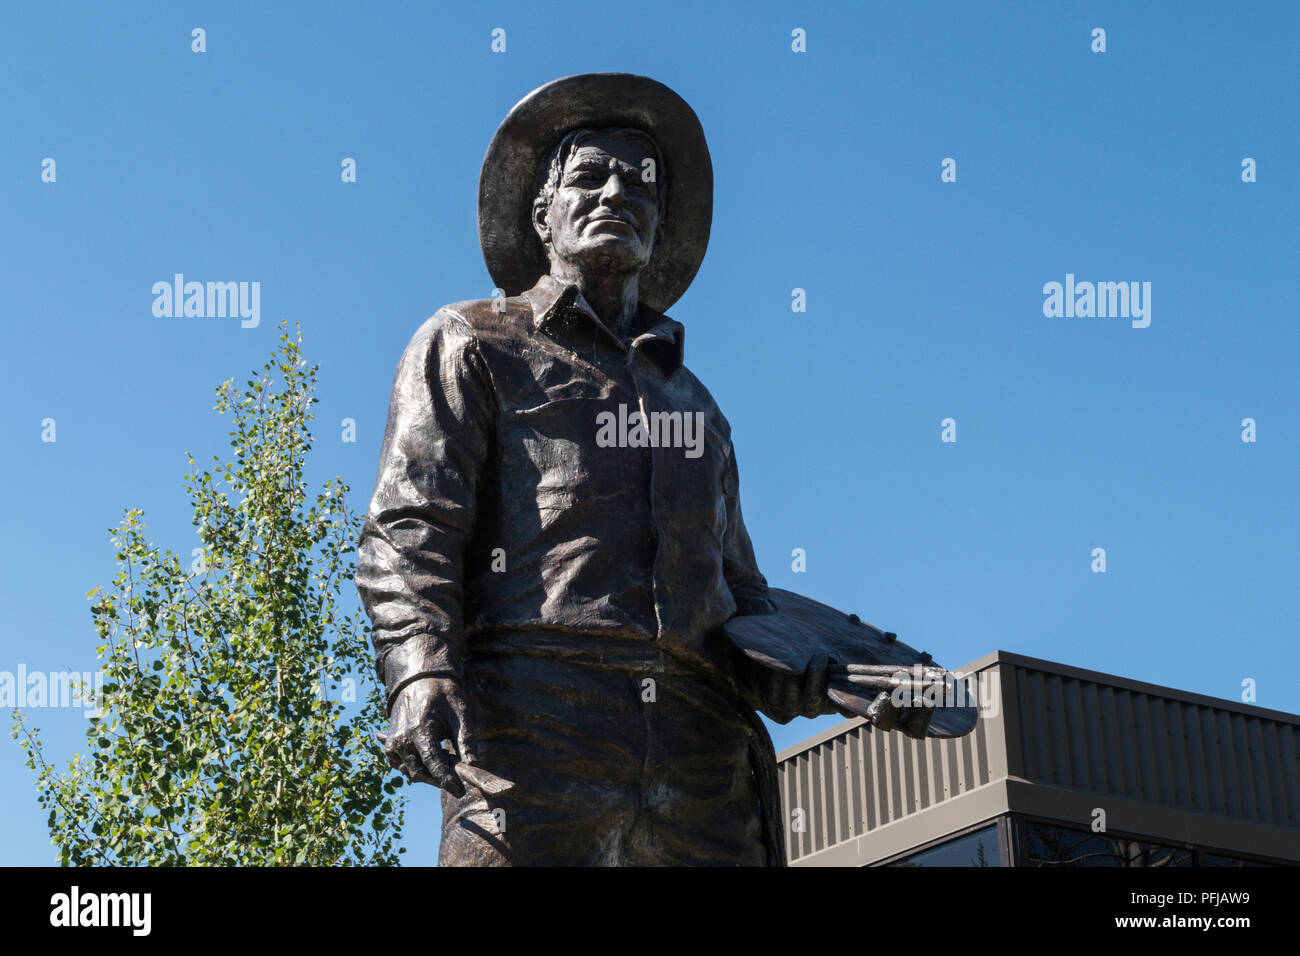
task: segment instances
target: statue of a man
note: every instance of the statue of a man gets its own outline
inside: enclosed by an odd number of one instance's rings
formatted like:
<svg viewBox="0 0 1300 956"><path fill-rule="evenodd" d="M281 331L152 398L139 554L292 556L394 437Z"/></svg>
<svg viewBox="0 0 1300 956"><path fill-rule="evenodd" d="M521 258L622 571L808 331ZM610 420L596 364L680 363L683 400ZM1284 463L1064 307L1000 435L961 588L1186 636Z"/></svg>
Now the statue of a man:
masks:
<svg viewBox="0 0 1300 956"><path fill-rule="evenodd" d="M397 367L376 489L360 544L356 580L372 621L377 663L391 712L385 748L394 767L443 790L442 865L587 864L783 865L784 855L774 784L774 753L755 708L779 719L830 712L821 675L758 675L721 632L731 616L773 611L741 514L737 465L727 421L701 382L684 366L684 326L663 314L693 279L708 243L713 175L705 139L693 110L670 89L643 76L590 74L557 80L529 94L507 116L487 152L480 184L479 228L496 296L444 306L416 332Z"/></svg>

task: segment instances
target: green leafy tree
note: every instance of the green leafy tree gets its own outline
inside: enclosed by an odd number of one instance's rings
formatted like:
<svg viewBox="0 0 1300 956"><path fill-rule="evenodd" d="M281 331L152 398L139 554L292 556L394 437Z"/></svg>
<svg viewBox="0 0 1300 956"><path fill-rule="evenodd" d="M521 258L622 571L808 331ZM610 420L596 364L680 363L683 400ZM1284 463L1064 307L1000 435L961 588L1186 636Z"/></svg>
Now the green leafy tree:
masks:
<svg viewBox="0 0 1300 956"><path fill-rule="evenodd" d="M402 778L392 771L371 731L387 724L369 650L368 627L355 597L351 564L360 522L345 506L346 485L335 477L312 498L304 473L317 368L301 359L301 337L283 333L273 358L241 392L229 380L218 389L216 410L232 420L230 459L200 471L191 455L187 486L202 547L189 563L147 541L141 510L129 510L112 534L119 570L110 591L90 591L104 679L99 718L91 718L85 755L76 755L61 772L45 761L38 733L17 714L13 732L26 752L59 859L65 865L395 864L403 818Z"/></svg>

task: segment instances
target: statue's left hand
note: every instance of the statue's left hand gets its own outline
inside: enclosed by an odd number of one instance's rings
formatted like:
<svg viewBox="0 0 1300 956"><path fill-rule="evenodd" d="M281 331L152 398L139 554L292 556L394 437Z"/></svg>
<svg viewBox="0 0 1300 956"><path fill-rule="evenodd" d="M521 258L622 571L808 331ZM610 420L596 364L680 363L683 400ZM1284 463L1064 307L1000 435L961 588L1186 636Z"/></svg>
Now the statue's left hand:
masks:
<svg viewBox="0 0 1300 956"><path fill-rule="evenodd" d="M763 665L742 657L741 668L749 688L758 697L759 709L777 723L786 723L798 716L814 717L838 712L839 708L827 697L829 672L825 661L813 661L803 672L795 673Z"/></svg>

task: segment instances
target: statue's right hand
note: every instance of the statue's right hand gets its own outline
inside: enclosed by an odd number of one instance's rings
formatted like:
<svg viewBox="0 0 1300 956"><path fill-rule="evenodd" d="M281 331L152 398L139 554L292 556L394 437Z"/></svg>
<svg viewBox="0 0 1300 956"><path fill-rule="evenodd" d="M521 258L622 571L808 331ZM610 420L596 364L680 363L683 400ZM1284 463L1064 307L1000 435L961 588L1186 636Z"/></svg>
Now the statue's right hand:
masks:
<svg viewBox="0 0 1300 956"><path fill-rule="evenodd" d="M473 748L465 717L465 704L459 681L451 677L423 677L403 686L393 703L387 737L383 741L385 753L391 766L404 772L410 781L429 783L457 797L465 795L465 785L453 769L460 759L473 763ZM456 751L454 755L441 747L443 740L453 741Z"/></svg>

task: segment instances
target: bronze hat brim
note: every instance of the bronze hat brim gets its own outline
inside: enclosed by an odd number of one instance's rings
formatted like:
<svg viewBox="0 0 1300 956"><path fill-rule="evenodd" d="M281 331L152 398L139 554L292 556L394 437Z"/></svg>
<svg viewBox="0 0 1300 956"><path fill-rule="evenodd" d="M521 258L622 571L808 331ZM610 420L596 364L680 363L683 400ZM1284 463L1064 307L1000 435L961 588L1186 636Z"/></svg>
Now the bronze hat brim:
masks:
<svg viewBox="0 0 1300 956"><path fill-rule="evenodd" d="M565 134L577 128L634 127L653 135L662 152L669 184L660 240L639 280L639 300L664 313L687 289L699 268L707 248L712 216L712 165L705 137L696 113L672 89L648 77L619 73L590 73L560 78L538 88L517 102L496 131L485 156L479 183L478 220L481 249L492 280L509 296L520 295L549 271L549 262L531 221L540 167Z"/></svg>

